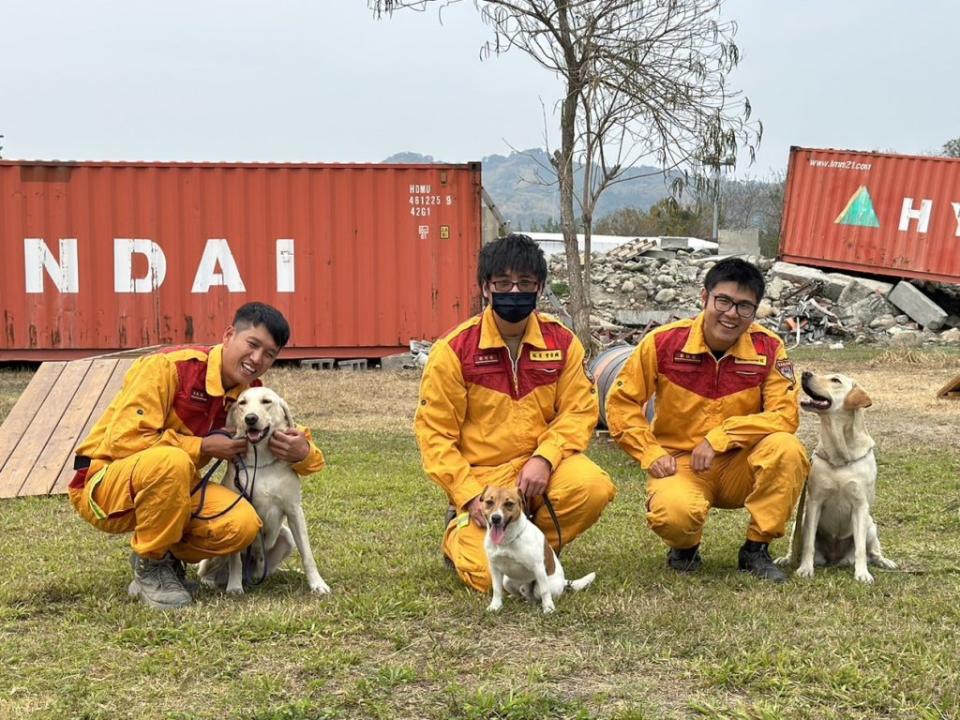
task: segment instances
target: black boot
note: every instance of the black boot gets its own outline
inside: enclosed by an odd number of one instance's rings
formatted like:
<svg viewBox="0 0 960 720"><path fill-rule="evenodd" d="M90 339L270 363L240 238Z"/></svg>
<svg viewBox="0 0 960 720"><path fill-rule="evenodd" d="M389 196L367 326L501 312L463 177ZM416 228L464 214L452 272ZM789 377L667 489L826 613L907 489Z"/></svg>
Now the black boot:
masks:
<svg viewBox="0 0 960 720"><path fill-rule="evenodd" d="M740 548L738 558L738 567L740 571L749 572L759 578L775 582L784 582L788 579L785 574L774 562L769 554L768 543L764 543L747 540Z"/></svg>
<svg viewBox="0 0 960 720"><path fill-rule="evenodd" d="M699 551L699 543L691 548L681 549L671 548L668 553L667 558L667 564L669 568L679 572L695 572L702 566L702 560Z"/></svg>

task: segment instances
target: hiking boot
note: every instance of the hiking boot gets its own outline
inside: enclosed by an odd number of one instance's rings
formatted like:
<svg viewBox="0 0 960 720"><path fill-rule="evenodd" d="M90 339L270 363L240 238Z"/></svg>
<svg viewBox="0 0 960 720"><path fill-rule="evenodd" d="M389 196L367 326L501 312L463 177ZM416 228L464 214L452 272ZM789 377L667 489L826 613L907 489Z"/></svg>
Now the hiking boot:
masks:
<svg viewBox="0 0 960 720"><path fill-rule="evenodd" d="M185 589L194 597L197 595L200 586L198 582L188 579L186 571L186 564L178 559L174 558L174 564L175 570Z"/></svg>
<svg viewBox="0 0 960 720"><path fill-rule="evenodd" d="M196 596L199 590L200 584L187 578L186 568L186 564L174 557L174 568L185 589L190 593L192 597ZM131 551L130 560L131 570L136 571L136 567L137 555Z"/></svg>
<svg viewBox="0 0 960 720"><path fill-rule="evenodd" d="M702 561L699 551L699 543L691 548L681 549L671 548L668 553L667 558L667 564L669 568L679 572L695 572L701 567Z"/></svg>
<svg viewBox="0 0 960 720"><path fill-rule="evenodd" d="M164 610L181 608L192 603L192 598L181 577L183 570L182 564L170 554L159 560L140 557L134 553L130 561L134 576L128 587L128 596L139 597L141 602L154 609Z"/></svg>
<svg viewBox="0 0 960 720"><path fill-rule="evenodd" d="M748 540L741 546L738 556L738 567L740 571L750 573L759 578L779 583L787 581L787 576L774 562L769 553L768 544Z"/></svg>

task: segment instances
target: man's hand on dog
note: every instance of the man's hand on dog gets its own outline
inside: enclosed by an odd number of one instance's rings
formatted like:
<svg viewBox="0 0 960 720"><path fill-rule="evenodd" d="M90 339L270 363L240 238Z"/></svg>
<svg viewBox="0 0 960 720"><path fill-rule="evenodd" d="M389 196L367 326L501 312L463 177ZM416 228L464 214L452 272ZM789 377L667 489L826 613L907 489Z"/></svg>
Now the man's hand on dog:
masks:
<svg viewBox="0 0 960 720"><path fill-rule="evenodd" d="M532 456L524 465L519 475L517 483L519 490L524 496L529 506L529 502L545 493L552 473L552 466L545 458L538 456Z"/></svg>
<svg viewBox="0 0 960 720"><path fill-rule="evenodd" d="M213 434L203 438L201 444L201 455L221 459L230 460L245 453L247 448L247 442L245 438L236 439L219 434Z"/></svg>
<svg viewBox="0 0 960 720"><path fill-rule="evenodd" d="M277 459L293 464L297 463L305 459L310 451L310 445L304 433L296 428L291 428L284 430L276 430L269 439L269 449Z"/></svg>
<svg viewBox="0 0 960 720"><path fill-rule="evenodd" d="M467 510L469 513L472 520L478 527L482 529L486 528L486 522L481 501L481 496L478 496L470 501L467 506Z"/></svg>
<svg viewBox="0 0 960 720"><path fill-rule="evenodd" d="M652 463L648 470L649 474L655 478L663 478L675 474L677 467L675 458L669 454L661 457Z"/></svg>
<svg viewBox="0 0 960 720"><path fill-rule="evenodd" d="M716 453L705 438L693 450L691 456L691 467L695 473L699 474L709 470L715 457Z"/></svg>

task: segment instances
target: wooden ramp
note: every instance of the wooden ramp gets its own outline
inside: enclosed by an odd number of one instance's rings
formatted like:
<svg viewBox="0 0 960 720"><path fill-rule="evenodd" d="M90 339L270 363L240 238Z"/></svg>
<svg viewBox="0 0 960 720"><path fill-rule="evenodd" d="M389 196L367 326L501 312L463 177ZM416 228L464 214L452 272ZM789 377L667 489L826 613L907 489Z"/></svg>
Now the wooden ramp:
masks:
<svg viewBox="0 0 960 720"><path fill-rule="evenodd" d="M106 357L66 362L46 362L41 365L0 427L0 498L65 493L73 474L73 459L76 446L89 432L120 388L125 374L136 358L129 357Z"/></svg>
<svg viewBox="0 0 960 720"><path fill-rule="evenodd" d="M939 398L956 399L960 399L960 373L954 377L944 386L938 391L937 396Z"/></svg>

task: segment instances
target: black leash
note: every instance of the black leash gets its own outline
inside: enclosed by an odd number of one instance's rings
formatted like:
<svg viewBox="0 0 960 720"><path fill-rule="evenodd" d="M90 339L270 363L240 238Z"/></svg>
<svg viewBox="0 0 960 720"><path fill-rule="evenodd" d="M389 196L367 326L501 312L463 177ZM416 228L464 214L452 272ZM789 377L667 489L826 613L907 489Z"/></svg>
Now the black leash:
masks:
<svg viewBox="0 0 960 720"><path fill-rule="evenodd" d="M557 557L559 557L563 547L561 527L553 505L546 493L543 493L543 502L546 507L554 525L558 538L558 548L556 552ZM527 518L533 521L536 513L531 513Z"/></svg>
<svg viewBox="0 0 960 720"><path fill-rule="evenodd" d="M238 497L225 509L214 514L205 516L198 513L192 513L192 519L203 520L211 520L222 516L231 511L242 500L247 500L252 506L255 487L258 456L257 445L253 444L254 466L252 476L244 461L238 457L233 458L236 469L234 480L234 485L238 492ZM258 586L263 582L268 573L268 566L266 549L262 529L256 535L260 541L263 560L263 571L258 581L253 576L253 567L252 544L243 551L243 581L252 586ZM191 496L199 490L201 493L198 507L202 510L204 506L206 491L210 480L224 460L219 458L216 463L204 474L200 481L191 491ZM232 438L232 434L224 429L211 430L208 435L217 434ZM242 485L239 478L242 470L245 480Z"/></svg>

